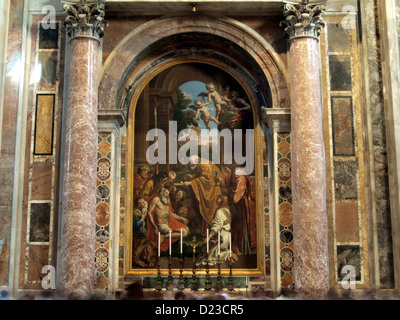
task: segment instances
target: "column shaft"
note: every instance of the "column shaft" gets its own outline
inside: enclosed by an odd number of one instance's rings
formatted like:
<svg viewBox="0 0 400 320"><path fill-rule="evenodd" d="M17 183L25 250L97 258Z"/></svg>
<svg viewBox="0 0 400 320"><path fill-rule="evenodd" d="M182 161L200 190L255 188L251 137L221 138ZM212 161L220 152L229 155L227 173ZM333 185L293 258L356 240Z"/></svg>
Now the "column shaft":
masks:
<svg viewBox="0 0 400 320"><path fill-rule="evenodd" d="M297 289L311 295L316 295L320 296L326 294L329 289L328 227L327 222L326 197L326 181L322 110L319 51L318 46L318 39L314 37L301 36L290 39L291 101L292 155L293 209L294 247L294 282Z"/></svg>
<svg viewBox="0 0 400 320"><path fill-rule="evenodd" d="M97 55L98 40L88 37L75 37L70 41L71 49L71 58L69 84L64 168L63 207L61 252L59 265L60 271L60 281L62 286L67 292L80 291L87 294L93 291L96 279L95 258L95 241L97 154L97 110L98 88Z"/></svg>

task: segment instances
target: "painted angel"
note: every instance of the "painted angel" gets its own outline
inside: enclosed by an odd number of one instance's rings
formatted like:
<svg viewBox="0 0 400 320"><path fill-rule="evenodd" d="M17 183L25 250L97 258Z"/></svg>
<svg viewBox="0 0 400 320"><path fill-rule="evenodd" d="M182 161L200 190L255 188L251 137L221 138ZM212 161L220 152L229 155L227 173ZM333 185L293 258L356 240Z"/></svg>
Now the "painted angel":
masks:
<svg viewBox="0 0 400 320"><path fill-rule="evenodd" d="M226 100L222 98L220 94L216 91L215 86L212 82L210 82L206 84L206 88L208 91L207 95L208 99L208 100L204 105L206 106L212 103L214 103L214 105L216 109L216 116L215 118L219 120L219 117L222 110L222 108L228 108L228 104ZM203 96L204 93L199 94Z"/></svg>
<svg viewBox="0 0 400 320"><path fill-rule="evenodd" d="M214 122L218 125L220 125L220 123L215 117L210 114L211 108L207 108L205 103L200 99L195 99L194 101L194 105L191 105L188 107L196 111L196 115L194 119L194 120L198 120L199 118L200 112L201 114L201 118L206 126L207 129L210 130L210 121Z"/></svg>

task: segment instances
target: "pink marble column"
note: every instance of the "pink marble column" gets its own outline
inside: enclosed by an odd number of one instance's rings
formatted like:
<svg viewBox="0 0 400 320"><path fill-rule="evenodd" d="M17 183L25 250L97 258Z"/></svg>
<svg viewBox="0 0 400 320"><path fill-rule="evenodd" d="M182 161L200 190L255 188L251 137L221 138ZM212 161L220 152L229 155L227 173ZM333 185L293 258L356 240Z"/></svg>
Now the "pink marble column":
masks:
<svg viewBox="0 0 400 320"><path fill-rule="evenodd" d="M289 46L291 101L291 130L292 152L293 221L294 237L294 261L293 276L296 289L311 298L323 298L329 289L328 226L327 222L325 157L323 127L320 70L319 42L318 37L321 24L311 24L320 12L319 8L309 6L308 1L304 1L302 5L287 7L286 14L290 23L287 29L289 36ZM292 16L295 11L297 17L302 16L300 21Z"/></svg>
<svg viewBox="0 0 400 320"><path fill-rule="evenodd" d="M93 31L93 26L89 24L91 17L82 15L91 7L81 8L84 4L74 8L73 15L65 20L78 22L80 27L74 28L66 26L71 37L70 44L71 48L69 85L67 110L64 164L64 176L62 208L61 252L58 266L61 287L68 293L73 292L80 292L85 295L93 292L96 281L95 253L96 198L97 164L97 144L98 132L97 128L98 92L98 37ZM69 14L72 9L68 4L66 10ZM83 17L87 18L82 21L78 20Z"/></svg>

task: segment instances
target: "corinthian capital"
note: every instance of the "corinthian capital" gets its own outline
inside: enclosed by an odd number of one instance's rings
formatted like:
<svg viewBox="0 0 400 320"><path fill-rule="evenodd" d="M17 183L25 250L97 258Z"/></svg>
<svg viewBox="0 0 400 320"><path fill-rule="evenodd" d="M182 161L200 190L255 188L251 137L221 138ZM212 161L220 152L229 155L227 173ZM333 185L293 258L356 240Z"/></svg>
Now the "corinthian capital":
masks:
<svg viewBox="0 0 400 320"><path fill-rule="evenodd" d="M79 0L73 1L61 1L63 5L63 8L68 14L64 22L64 26L68 34L71 38L79 36L89 36L98 39L104 36L104 25L108 25L104 19L105 13L104 8L104 4L94 0Z"/></svg>
<svg viewBox="0 0 400 320"><path fill-rule="evenodd" d="M321 15L324 11L325 7L325 1L317 4L310 4L308 0L302 0L300 4L286 3L284 7L284 11L283 13L287 20L281 21L280 26L285 26L285 33L289 39L296 36L303 36L305 35L310 36L319 37L321 29L323 28L325 24L322 19Z"/></svg>

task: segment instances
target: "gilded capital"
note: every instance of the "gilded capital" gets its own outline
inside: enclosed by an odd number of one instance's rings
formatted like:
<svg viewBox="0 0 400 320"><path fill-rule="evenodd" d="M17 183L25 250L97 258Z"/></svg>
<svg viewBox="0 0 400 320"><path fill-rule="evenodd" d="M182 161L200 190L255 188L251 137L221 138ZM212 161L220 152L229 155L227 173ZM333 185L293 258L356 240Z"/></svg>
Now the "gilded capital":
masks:
<svg viewBox="0 0 400 320"><path fill-rule="evenodd" d="M104 26L107 26L107 22L104 20L105 12L104 4L94 0L77 0L75 1L61 1L64 9L68 15L64 22L64 26L69 36L72 38L79 36L87 36L99 39L104 36Z"/></svg>
<svg viewBox="0 0 400 320"><path fill-rule="evenodd" d="M297 36L310 36L319 37L321 29L323 28L325 24L321 16L324 11L325 7L325 3L311 4L310 5L309 0L302 0L300 4L296 4L288 3L285 4L283 13L286 19L280 23L280 26L286 27L284 31L287 37L290 39Z"/></svg>

